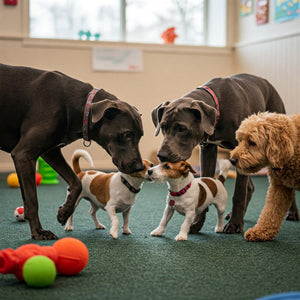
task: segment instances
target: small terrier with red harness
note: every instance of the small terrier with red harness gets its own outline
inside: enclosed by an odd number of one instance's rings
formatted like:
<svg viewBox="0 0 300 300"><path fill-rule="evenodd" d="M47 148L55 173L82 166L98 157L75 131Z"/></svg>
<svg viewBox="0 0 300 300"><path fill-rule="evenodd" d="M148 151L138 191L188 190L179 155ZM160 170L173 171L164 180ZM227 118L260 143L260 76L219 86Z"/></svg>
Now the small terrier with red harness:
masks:
<svg viewBox="0 0 300 300"><path fill-rule="evenodd" d="M149 160L143 160L144 170L130 175L121 172L111 173L106 173L99 171L92 170L88 171L82 171L79 164L79 159L82 157L93 166L93 161L89 153L84 150L77 150L73 153L72 160L72 165L75 172L80 179L82 184L82 190L76 202L75 207L76 208L82 198L90 201L91 207L89 212L95 224L96 229L105 229L105 226L99 222L96 213L100 208L105 209L111 221L111 225L110 234L112 238L117 239L118 237L118 231L119 221L116 213L122 212L123 216L123 234L131 234L128 224L129 224L129 214L144 181L149 180L147 171L154 165ZM73 215L71 215L67 221L65 228L66 231L72 231L73 229L72 221ZM67 194L70 193L68 189Z"/></svg>
<svg viewBox="0 0 300 300"><path fill-rule="evenodd" d="M158 227L150 233L153 236L162 236L168 223L172 216L175 210L181 214L185 215L185 219L178 234L175 239L176 241L183 240L187 240L189 230L195 216L201 214L209 205L214 204L218 212L218 221L214 232L223 232L223 218L227 203L228 195L224 185L231 163L227 160L219 160L220 172L218 178L214 179L209 177L195 178L194 177L193 173L196 173L190 164L185 161L181 161L176 163L165 162L148 170L149 179L156 181L166 181L169 189L166 205L163 216Z"/></svg>

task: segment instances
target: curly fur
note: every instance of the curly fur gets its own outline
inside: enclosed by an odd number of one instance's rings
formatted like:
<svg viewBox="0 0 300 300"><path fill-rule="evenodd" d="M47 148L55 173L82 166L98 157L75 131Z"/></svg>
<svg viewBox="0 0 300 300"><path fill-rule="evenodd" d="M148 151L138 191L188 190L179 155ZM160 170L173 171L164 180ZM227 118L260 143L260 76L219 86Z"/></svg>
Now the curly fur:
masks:
<svg viewBox="0 0 300 300"><path fill-rule="evenodd" d="M245 239L249 241L262 241L273 240L277 234L294 198L295 190L300 190L300 114L288 116L283 114L270 113L266 112L252 115L243 121L236 133L236 138L238 142L238 146L231 152L231 160L235 165L238 171L243 174L255 173L264 167L268 167L268 172L270 185L268 189L265 205L263 209L256 225L245 233Z"/></svg>

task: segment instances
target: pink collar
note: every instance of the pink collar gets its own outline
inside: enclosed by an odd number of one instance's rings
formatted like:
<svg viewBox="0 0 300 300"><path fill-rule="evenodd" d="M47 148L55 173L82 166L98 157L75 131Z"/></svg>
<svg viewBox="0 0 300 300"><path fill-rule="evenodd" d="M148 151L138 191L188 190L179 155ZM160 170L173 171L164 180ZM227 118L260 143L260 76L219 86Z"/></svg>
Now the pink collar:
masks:
<svg viewBox="0 0 300 300"><path fill-rule="evenodd" d="M170 195L173 196L180 196L186 193L189 188L191 187L191 183L188 184L188 185L178 192L173 192L169 190Z"/></svg>
<svg viewBox="0 0 300 300"><path fill-rule="evenodd" d="M82 130L83 134L83 138L84 142L83 143L84 146L87 147L91 145L91 141L89 138L88 132L89 114L91 105L94 97L99 90L100 89L94 88L88 95L88 96L85 107L83 119L83 126Z"/></svg>
<svg viewBox="0 0 300 300"><path fill-rule="evenodd" d="M220 112L219 103L218 99L213 91L213 90L206 86L202 86L197 89L203 89L207 91L213 98L216 105L217 113L216 123L217 123L217 121L220 117ZM216 126L216 124L214 125Z"/></svg>

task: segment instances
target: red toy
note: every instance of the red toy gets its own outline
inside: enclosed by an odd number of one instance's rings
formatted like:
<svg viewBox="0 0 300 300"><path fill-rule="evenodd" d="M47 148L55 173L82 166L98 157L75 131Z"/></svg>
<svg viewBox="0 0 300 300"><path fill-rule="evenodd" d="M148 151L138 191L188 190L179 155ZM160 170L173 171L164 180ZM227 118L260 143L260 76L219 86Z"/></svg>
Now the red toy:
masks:
<svg viewBox="0 0 300 300"><path fill-rule="evenodd" d="M22 272L24 263L30 258L37 255L42 255L48 257L55 263L58 273L65 275L74 275L80 272L87 264L89 255L86 246L81 241L74 238L63 238L55 243L53 247L49 246L41 246L34 244L29 244L21 246L15 250L9 248L0 251L0 273L4 274L8 274L10 273L15 275L17 279L24 280Z"/></svg>

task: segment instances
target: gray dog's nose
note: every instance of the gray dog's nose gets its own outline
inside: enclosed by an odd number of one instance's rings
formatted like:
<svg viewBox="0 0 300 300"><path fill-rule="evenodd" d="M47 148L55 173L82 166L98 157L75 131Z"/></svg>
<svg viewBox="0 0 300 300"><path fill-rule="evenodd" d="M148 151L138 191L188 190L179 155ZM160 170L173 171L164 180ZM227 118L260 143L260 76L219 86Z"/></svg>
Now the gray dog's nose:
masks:
<svg viewBox="0 0 300 300"><path fill-rule="evenodd" d="M239 160L235 158L231 158L229 159L232 165L235 166L236 166L236 165L238 161Z"/></svg>
<svg viewBox="0 0 300 300"><path fill-rule="evenodd" d="M161 162L167 161L168 159L168 153L163 151L159 151L157 154L158 157Z"/></svg>

